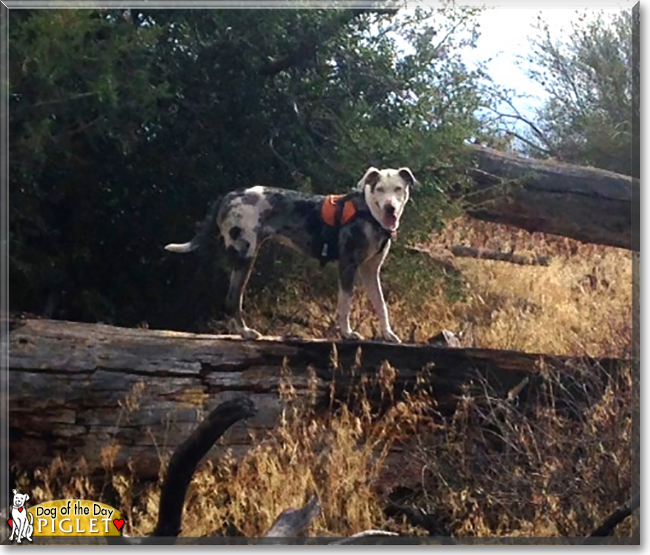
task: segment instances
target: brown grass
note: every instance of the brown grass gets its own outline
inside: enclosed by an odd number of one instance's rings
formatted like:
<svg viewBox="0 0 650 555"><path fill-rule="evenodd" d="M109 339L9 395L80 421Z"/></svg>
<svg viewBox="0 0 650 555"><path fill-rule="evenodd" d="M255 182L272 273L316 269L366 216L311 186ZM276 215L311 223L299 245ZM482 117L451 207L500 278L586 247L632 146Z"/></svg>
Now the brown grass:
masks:
<svg viewBox="0 0 650 555"><path fill-rule="evenodd" d="M602 356L630 356L632 312L632 259L629 251L525 232L508 226L472 221L466 218L460 218L449 223L444 231L433 236L425 246L435 254L447 246L458 244L518 253L550 256L551 266L521 266L496 261L456 258L453 263L462 275L462 298L450 300L440 266L432 265L427 283L418 285L417 295L398 295L398 282L409 281L398 266L405 261L388 257L383 279L394 329L405 340L423 342L445 328L455 332L464 332L467 346L508 349L558 354ZM261 331L274 335L295 335L305 337L335 337L336 270L333 266L324 273L314 264L299 268L308 278L291 280L281 294L266 290L252 296L246 307L250 322ZM368 337L377 335L376 319L365 295L358 287L352 310L352 322L359 332ZM406 291L416 284L407 282Z"/></svg>
<svg viewBox="0 0 650 555"><path fill-rule="evenodd" d="M312 493L318 494L324 510L310 532L315 535L347 535L364 529L380 527L406 533L425 533L401 521L387 520L382 511L389 493L400 485L404 501L425 509L457 536L568 536L585 534L631 493L631 406L633 398L631 372L626 370L601 397L594 397L589 407L555 407L553 389L558 383L549 375L545 388L546 402L527 409L494 397L486 384L483 395L467 396L453 417L437 416L424 392L399 402L384 414L376 414L364 397L355 409L345 406L315 415L311 397L297 398L288 379L283 390L286 407L278 426L239 461L227 456L216 466L206 465L197 472L187 497L183 534L191 537L220 534L255 536L267 529L282 510L303 504ZM425 246L436 252L446 245L460 244L552 257L550 267L516 266L507 263L468 259L452 261L462 275L460 293L451 297L444 287L445 277L433 262L430 280L420 283L416 298L397 294L401 268L387 262L386 285L395 330L405 338L423 342L442 328L464 332L466 345L574 355L629 356L632 337L631 258L628 252L461 219L452 222ZM334 267L323 273L314 266L302 267L308 278L287 282L281 295L261 287L246 307L250 322L264 332L310 336L334 336L336 276ZM57 459L50 468L19 479L19 486L33 493L34 501L74 496L101 500L105 493L92 484L84 467ZM108 461L107 471L132 535L150 534L157 516L159 484L140 484L130 476L113 472ZM362 334L375 334L374 317L365 296L357 295L352 316ZM390 389L390 367L379 376L386 391ZM630 534L630 524L619 527L618 534Z"/></svg>

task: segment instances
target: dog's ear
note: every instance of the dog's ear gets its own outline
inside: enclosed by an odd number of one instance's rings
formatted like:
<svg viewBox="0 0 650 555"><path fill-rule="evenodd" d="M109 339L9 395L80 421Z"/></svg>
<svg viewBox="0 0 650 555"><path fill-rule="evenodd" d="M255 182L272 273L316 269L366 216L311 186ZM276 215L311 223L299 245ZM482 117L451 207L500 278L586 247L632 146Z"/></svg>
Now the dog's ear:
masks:
<svg viewBox="0 0 650 555"><path fill-rule="evenodd" d="M402 179L410 188L416 189L421 185L415 178L412 172L408 167L403 167L398 170L398 174Z"/></svg>
<svg viewBox="0 0 650 555"><path fill-rule="evenodd" d="M366 172L362 178L358 183L358 188L363 191L366 185L370 186L372 190L378 182L381 176L379 170L374 167L370 167Z"/></svg>
<svg viewBox="0 0 650 555"><path fill-rule="evenodd" d="M27 494L25 494L24 499L26 501L30 499L30 496Z"/></svg>
<svg viewBox="0 0 650 555"><path fill-rule="evenodd" d="M13 491L13 494L17 494L18 493L16 489L11 490Z"/></svg>

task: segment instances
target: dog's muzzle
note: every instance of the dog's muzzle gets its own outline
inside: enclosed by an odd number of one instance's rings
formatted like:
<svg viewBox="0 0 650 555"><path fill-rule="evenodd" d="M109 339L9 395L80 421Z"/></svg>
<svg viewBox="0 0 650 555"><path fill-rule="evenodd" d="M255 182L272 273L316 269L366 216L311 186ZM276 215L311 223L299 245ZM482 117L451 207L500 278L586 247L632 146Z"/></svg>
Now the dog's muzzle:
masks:
<svg viewBox="0 0 650 555"><path fill-rule="evenodd" d="M387 231L394 232L397 230L399 224L396 209L393 205L386 205L383 211L381 224Z"/></svg>

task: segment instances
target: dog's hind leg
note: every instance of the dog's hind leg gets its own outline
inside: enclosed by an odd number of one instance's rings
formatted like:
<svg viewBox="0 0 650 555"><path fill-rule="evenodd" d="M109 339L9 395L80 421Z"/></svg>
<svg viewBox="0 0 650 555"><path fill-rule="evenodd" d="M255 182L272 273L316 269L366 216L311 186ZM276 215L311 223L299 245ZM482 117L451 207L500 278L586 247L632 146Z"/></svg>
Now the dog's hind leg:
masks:
<svg viewBox="0 0 650 555"><path fill-rule="evenodd" d="M363 263L360 267L360 274L363 285L379 320L382 337L387 341L398 343L402 342L399 338L392 330L389 321L388 311L383 294L380 279L380 269L388 251L388 246L383 252L376 255Z"/></svg>
<svg viewBox="0 0 650 555"><path fill-rule="evenodd" d="M262 335L255 330L248 327L243 318L243 298L245 289L251 273L254 261L254 257L247 257L236 255L233 262L234 268L231 273L229 289L226 300L226 309L234 324L236 332L240 334L244 339L258 339Z"/></svg>

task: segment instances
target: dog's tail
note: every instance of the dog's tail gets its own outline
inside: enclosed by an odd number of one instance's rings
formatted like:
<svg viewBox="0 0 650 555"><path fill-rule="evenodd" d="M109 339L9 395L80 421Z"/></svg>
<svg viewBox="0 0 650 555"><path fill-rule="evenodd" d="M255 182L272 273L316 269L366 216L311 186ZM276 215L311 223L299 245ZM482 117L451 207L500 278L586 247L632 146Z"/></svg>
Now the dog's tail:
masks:
<svg viewBox="0 0 650 555"><path fill-rule="evenodd" d="M32 513L28 512L27 513L28 520L30 525L33 525L34 519Z"/></svg>
<svg viewBox="0 0 650 555"><path fill-rule="evenodd" d="M191 241L183 244L172 243L165 246L165 250L177 253L188 253L193 251L202 246L206 241L209 236L217 227L217 215L221 203L222 197L219 197L211 206L206 217L201 224L199 230Z"/></svg>

